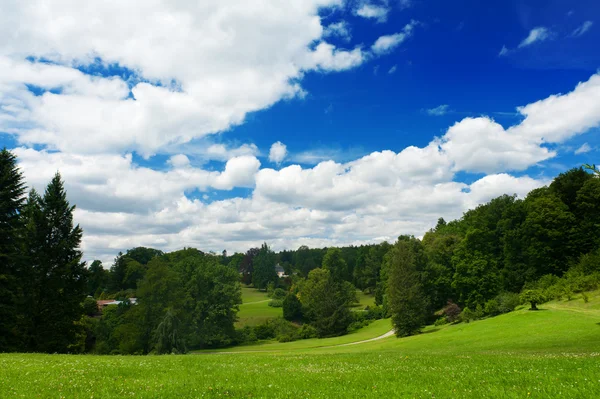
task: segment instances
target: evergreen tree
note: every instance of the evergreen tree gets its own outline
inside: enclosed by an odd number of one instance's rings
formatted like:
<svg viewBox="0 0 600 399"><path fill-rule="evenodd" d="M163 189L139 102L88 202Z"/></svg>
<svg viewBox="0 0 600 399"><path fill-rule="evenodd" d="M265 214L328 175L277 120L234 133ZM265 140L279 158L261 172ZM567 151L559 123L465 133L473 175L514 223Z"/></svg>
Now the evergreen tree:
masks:
<svg viewBox="0 0 600 399"><path fill-rule="evenodd" d="M82 304L87 287L85 263L81 261L82 254L79 248L82 236L81 227L73 225L73 211L75 207L68 203L61 176L57 173L48 185L42 199L33 190L30 194L26 212L28 218L26 243L29 260L30 273L29 277L30 283L28 294L31 300L29 326L30 350L46 352L69 352L71 345L75 343L79 328L75 323L83 316Z"/></svg>
<svg viewBox="0 0 600 399"><path fill-rule="evenodd" d="M254 269L252 277L252 282L255 288L262 290L262 289L266 289L268 282L277 282L277 275L275 271L275 253L270 249L266 243L263 243L259 252L253 261L254 265Z"/></svg>
<svg viewBox="0 0 600 399"><path fill-rule="evenodd" d="M332 278L336 281L340 282L348 279L348 268L347 264L343 258L341 250L338 248L329 248L323 260L323 268L330 271Z"/></svg>
<svg viewBox="0 0 600 399"><path fill-rule="evenodd" d="M16 157L4 148L0 153L0 352L20 350L21 342L19 331L19 314L22 296L21 277L24 277L21 270L24 260L20 254L20 244L23 224L22 211L25 199L25 186L22 174L17 165Z"/></svg>
<svg viewBox="0 0 600 399"><path fill-rule="evenodd" d="M104 269L101 260L94 260L88 269L87 273L88 277L87 294L94 296L99 295L105 289L108 282L108 271Z"/></svg>
<svg viewBox="0 0 600 399"><path fill-rule="evenodd" d="M397 336L400 337L412 335L419 332L425 323L427 314L427 300L423 292L417 267L417 258L414 250L414 246L409 240L399 240L390 251L389 256L389 275L387 283L387 301L392 318L392 322Z"/></svg>

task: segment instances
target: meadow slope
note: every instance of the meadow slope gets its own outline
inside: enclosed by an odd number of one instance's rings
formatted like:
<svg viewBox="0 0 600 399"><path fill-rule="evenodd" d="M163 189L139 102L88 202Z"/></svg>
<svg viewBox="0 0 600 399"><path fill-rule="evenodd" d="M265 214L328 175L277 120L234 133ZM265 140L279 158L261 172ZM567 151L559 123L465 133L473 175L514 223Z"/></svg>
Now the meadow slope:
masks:
<svg viewBox="0 0 600 399"><path fill-rule="evenodd" d="M386 397L437 398L484 397L521 398L538 397L592 398L600 397L600 297L597 292L586 305L580 298L567 302L555 302L541 306L544 310L533 312L522 309L510 314L466 324L427 328L424 334L404 339L388 338L353 346L337 346L343 339L333 338L311 345L304 341L243 347L246 351L272 349L268 352L252 353L222 353L136 357L117 356L13 354L0 355L0 397L97 398L129 397L144 398L253 397L283 398L292 397L340 398ZM369 331L374 334L387 327L380 321Z"/></svg>

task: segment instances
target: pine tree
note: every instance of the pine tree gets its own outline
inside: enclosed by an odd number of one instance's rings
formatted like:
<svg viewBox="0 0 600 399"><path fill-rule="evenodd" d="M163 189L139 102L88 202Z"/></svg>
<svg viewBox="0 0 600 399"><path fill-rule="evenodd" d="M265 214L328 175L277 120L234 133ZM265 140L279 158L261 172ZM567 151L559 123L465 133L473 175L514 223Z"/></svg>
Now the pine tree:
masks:
<svg viewBox="0 0 600 399"><path fill-rule="evenodd" d="M22 211L25 199L25 187L22 174L17 165L16 157L4 148L0 153L0 352L19 350L20 346L19 321L19 312L22 295L20 268L24 260L20 254L20 244L23 224Z"/></svg>
<svg viewBox="0 0 600 399"><path fill-rule="evenodd" d="M260 289L266 289L268 283L277 281L277 275L275 271L275 265L276 261L275 254L268 246L266 243L263 243L259 252L253 261L254 267L252 278L252 282L255 288Z"/></svg>
<svg viewBox="0 0 600 399"><path fill-rule="evenodd" d="M26 243L30 262L30 289L28 294L31 299L29 332L30 350L46 352L69 352L76 339L79 327L74 323L82 317L83 311L81 304L85 298L86 286L86 276L85 263L81 261L82 254L79 248L82 236L81 227L73 225L73 211L75 207L69 204L60 175L57 173L48 185L43 198L33 191L30 195L26 210L26 214L28 218Z"/></svg>
<svg viewBox="0 0 600 399"><path fill-rule="evenodd" d="M412 335L419 332L425 323L427 308L427 300L423 292L417 268L417 259L412 242L405 240L399 240L390 251L389 258L389 275L387 285L387 299L390 312L392 316L392 322L397 336L400 337Z"/></svg>

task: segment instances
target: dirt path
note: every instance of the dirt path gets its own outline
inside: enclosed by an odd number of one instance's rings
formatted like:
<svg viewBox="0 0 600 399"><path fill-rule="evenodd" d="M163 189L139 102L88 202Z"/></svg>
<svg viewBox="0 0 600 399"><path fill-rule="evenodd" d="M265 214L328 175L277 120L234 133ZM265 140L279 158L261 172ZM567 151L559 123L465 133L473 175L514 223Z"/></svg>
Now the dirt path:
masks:
<svg viewBox="0 0 600 399"><path fill-rule="evenodd" d="M267 302L271 300L272 299L268 299L264 300L251 302L248 302L240 304L240 306L246 305L249 304L253 304Z"/></svg>
<svg viewBox="0 0 600 399"><path fill-rule="evenodd" d="M365 340L354 342L344 344L340 344L331 346L323 347L324 348L338 347L345 346L355 345L374 341L380 340L394 335L394 330L390 330L390 331L378 337L373 338Z"/></svg>

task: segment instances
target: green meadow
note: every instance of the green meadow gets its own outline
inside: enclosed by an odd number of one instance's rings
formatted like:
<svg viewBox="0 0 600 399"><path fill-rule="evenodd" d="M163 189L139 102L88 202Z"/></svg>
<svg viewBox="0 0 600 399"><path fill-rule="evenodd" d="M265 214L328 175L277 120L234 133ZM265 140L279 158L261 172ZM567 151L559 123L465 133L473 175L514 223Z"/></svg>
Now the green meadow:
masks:
<svg viewBox="0 0 600 399"><path fill-rule="evenodd" d="M464 324L427 327L420 335L399 339L391 337L353 345L346 344L380 336L391 328L388 320L380 320L352 334L342 337L281 343L262 343L215 352L198 352L186 355L136 356L9 354L0 355L0 398L105 398L124 397L147 398L253 397L276 398L362 398L366 397L464 398L595 398L600 397L600 296L597 292L590 295L590 302L585 304L581 298L545 304L536 312L522 308L509 314Z"/></svg>
<svg viewBox="0 0 600 399"><path fill-rule="evenodd" d="M269 319L283 316L282 308L277 308L269 306L269 301L272 300L268 297L266 292L260 291L253 288L242 286L242 303L239 307L238 318L236 325L238 328L246 326L255 326L263 323Z"/></svg>

